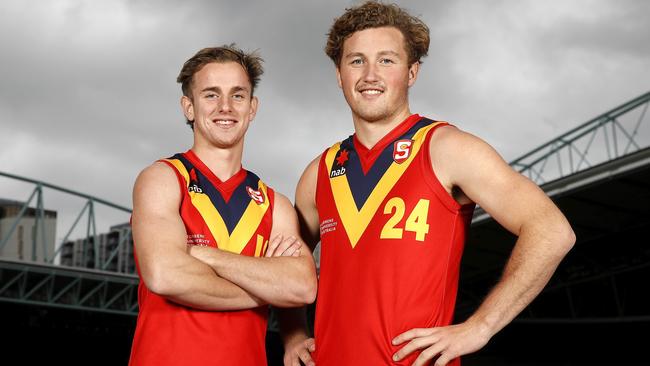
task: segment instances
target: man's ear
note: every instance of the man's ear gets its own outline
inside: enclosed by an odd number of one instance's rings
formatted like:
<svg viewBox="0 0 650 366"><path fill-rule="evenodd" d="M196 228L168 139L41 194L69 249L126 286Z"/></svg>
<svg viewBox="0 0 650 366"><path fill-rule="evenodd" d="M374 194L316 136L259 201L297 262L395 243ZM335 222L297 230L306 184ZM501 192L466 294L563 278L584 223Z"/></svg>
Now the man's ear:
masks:
<svg viewBox="0 0 650 366"><path fill-rule="evenodd" d="M409 75L408 86L410 87L414 84L417 79L418 74L419 70L419 62L414 62L409 68Z"/></svg>
<svg viewBox="0 0 650 366"><path fill-rule="evenodd" d="M257 97L255 96L253 96L251 100L251 106L249 114L249 121L253 121L256 115L259 103L259 101Z"/></svg>
<svg viewBox="0 0 650 366"><path fill-rule="evenodd" d="M186 97L188 96L183 95L180 100L181 105L184 116L185 115L186 119L190 121L194 121L195 116L194 115L193 103L191 99L192 98Z"/></svg>
<svg viewBox="0 0 650 366"><path fill-rule="evenodd" d="M342 83L340 70L338 65L336 68L336 72L337 80L339 88L342 88Z"/></svg>

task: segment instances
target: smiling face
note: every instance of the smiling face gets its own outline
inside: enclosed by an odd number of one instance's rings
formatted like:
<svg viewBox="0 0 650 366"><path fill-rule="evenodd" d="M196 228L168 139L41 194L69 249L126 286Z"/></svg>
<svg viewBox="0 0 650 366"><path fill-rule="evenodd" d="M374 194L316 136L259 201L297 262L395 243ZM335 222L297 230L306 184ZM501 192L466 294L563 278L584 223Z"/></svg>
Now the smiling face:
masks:
<svg viewBox="0 0 650 366"><path fill-rule="evenodd" d="M195 145L203 146L208 145L220 148L242 147L244 134L248 128L250 121L254 119L258 103L257 98L252 96L252 86L244 69L240 64L233 62L218 63L212 62L204 66L193 75L191 98L184 96L180 99L183 111L187 119L194 122L194 131Z"/></svg>
<svg viewBox="0 0 650 366"><path fill-rule="evenodd" d="M342 56L337 72L338 81L355 119L367 122L390 121L410 114L408 103L408 89L416 80L419 63L409 64L402 33L394 27L382 27L362 30L354 33L344 42Z"/></svg>

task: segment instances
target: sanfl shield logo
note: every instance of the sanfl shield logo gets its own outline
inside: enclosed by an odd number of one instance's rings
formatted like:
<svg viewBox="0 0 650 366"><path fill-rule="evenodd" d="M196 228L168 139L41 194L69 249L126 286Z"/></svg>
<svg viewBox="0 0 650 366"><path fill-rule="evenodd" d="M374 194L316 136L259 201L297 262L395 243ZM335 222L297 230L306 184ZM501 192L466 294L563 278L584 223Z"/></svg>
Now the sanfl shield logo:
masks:
<svg viewBox="0 0 650 366"><path fill-rule="evenodd" d="M264 194L260 191L255 190L248 186L246 186L246 190L249 196L259 205L263 204L265 201Z"/></svg>
<svg viewBox="0 0 650 366"><path fill-rule="evenodd" d="M409 139L405 139L403 140L399 140L394 143L393 159L396 163L400 164L406 160L410 157L411 148L413 141Z"/></svg>

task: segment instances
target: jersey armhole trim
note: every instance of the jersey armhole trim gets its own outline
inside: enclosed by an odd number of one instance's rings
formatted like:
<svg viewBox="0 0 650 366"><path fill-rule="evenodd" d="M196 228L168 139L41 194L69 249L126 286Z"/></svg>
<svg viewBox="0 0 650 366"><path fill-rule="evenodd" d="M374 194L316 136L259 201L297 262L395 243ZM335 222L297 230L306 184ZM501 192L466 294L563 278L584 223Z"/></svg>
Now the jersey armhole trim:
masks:
<svg viewBox="0 0 650 366"><path fill-rule="evenodd" d="M321 170L326 168L325 158L330 148L327 148L320 156L316 174L317 174L316 179L316 188L314 192L313 202L316 207L318 207L317 201L320 196L320 191L324 188L322 187L321 186Z"/></svg>
<svg viewBox="0 0 650 366"><path fill-rule="evenodd" d="M451 124L444 122L432 128L427 134L422 151L423 157L421 160L424 179L428 185L432 188L436 195L445 206L453 213L458 213L464 211L475 204L471 203L464 205L459 204L446 190L440 181L431 162L430 151L431 138L437 129L443 126L449 126L456 127Z"/></svg>
<svg viewBox="0 0 650 366"><path fill-rule="evenodd" d="M274 220L274 212L275 206L274 202L275 198L275 190L268 186L266 186L267 192L267 196L269 200L269 204L270 218L270 230L274 229L273 228Z"/></svg>

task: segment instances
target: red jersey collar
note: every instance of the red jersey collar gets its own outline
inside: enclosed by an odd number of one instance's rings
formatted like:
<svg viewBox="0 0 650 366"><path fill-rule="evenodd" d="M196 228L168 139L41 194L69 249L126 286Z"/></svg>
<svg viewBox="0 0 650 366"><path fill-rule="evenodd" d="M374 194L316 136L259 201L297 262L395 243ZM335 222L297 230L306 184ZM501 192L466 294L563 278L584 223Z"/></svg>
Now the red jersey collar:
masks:
<svg viewBox="0 0 650 366"><path fill-rule="evenodd" d="M243 182L246 177L247 173L240 165L238 172L228 179L222 182L200 159L190 148L184 155L203 175L207 177L210 182L219 190L226 201L227 201L234 190Z"/></svg>
<svg viewBox="0 0 650 366"><path fill-rule="evenodd" d="M358 139L355 132L353 136L353 141L354 147L359 157L364 174L366 174L369 169L373 164L385 147L401 136L423 118L418 114L412 114L399 124L375 144L374 146L369 149L362 144Z"/></svg>

